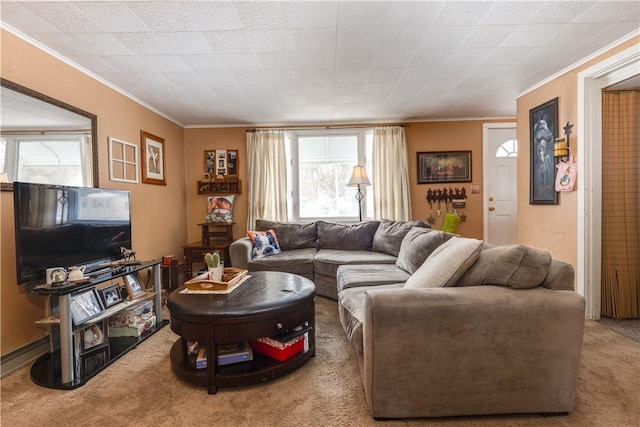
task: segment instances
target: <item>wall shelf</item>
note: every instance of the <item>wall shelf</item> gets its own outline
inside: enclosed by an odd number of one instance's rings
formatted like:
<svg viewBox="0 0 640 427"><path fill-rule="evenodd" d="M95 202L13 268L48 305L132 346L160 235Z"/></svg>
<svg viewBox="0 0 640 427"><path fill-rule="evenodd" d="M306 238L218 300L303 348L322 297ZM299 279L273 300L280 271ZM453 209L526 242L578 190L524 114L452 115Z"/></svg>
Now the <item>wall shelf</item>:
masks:
<svg viewBox="0 0 640 427"><path fill-rule="evenodd" d="M197 181L197 194L242 194L242 187L240 179L230 179L223 181Z"/></svg>

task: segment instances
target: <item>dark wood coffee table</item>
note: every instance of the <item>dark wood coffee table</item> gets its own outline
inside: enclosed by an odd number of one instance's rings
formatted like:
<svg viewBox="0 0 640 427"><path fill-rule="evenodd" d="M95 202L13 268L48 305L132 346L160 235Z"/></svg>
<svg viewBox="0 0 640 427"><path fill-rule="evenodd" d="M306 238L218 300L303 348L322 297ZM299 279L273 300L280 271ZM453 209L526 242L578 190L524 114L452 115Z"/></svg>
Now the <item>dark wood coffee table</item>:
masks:
<svg viewBox="0 0 640 427"><path fill-rule="evenodd" d="M170 356L172 369L182 379L200 385L206 386L210 394L215 394L218 387L244 386L273 379L295 370L315 354L315 284L303 276L279 272L250 272L250 278L229 294L220 295L208 294L182 294L180 288L170 294L167 304L171 317L171 329L181 337L172 346ZM217 364L217 344L246 341L277 335L307 323L312 328L308 333L308 349L282 362L254 351L253 361L221 366ZM195 369L195 357L187 355L187 341L197 341L206 345L207 357L207 369Z"/></svg>

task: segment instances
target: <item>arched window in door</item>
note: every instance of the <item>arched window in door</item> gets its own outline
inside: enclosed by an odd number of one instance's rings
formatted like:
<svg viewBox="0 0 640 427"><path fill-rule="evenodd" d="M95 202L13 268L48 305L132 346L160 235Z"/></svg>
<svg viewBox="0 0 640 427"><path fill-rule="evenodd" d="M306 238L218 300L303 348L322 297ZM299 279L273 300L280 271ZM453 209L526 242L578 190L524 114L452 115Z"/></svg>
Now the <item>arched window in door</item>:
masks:
<svg viewBox="0 0 640 427"><path fill-rule="evenodd" d="M510 139L501 144L496 151L495 158L517 157L517 139Z"/></svg>

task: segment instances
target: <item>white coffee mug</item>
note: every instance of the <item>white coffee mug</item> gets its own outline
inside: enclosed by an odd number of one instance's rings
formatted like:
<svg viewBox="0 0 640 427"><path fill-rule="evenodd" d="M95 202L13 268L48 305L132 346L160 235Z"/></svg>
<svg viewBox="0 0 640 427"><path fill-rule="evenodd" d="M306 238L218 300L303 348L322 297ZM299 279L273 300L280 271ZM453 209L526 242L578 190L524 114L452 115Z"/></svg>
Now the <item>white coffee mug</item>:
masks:
<svg viewBox="0 0 640 427"><path fill-rule="evenodd" d="M84 276L85 266L79 266L81 267L74 266L70 267L69 266L68 280L80 280L84 278Z"/></svg>
<svg viewBox="0 0 640 427"><path fill-rule="evenodd" d="M67 279L67 271L62 267L54 267L46 269L46 284L50 284L54 283L63 282Z"/></svg>

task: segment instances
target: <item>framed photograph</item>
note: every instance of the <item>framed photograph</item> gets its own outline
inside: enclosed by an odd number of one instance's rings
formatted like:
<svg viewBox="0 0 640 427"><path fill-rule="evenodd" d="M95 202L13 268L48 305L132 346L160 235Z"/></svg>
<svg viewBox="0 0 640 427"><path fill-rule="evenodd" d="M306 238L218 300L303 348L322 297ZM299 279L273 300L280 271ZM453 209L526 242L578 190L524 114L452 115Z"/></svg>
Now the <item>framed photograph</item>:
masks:
<svg viewBox="0 0 640 427"><path fill-rule="evenodd" d="M207 182L209 182L211 179L211 175L208 173L203 173L202 181Z"/></svg>
<svg viewBox="0 0 640 427"><path fill-rule="evenodd" d="M90 288L92 289L85 290L70 297L71 301L70 303L72 319L75 325L78 325L98 315L104 311L101 301L95 288Z"/></svg>
<svg viewBox="0 0 640 427"><path fill-rule="evenodd" d="M140 282L139 277L135 274L129 274L124 276L124 280L128 295L130 299L134 299L139 297L143 295L145 291Z"/></svg>
<svg viewBox="0 0 640 427"><path fill-rule="evenodd" d="M107 333L107 328L105 322L99 322L91 325L84 329L82 338L83 346L83 352L90 350L94 350L108 344Z"/></svg>
<svg viewBox="0 0 640 427"><path fill-rule="evenodd" d="M238 150L227 150L227 175L232 176L237 176L238 174Z"/></svg>
<svg viewBox="0 0 640 427"><path fill-rule="evenodd" d="M211 176L216 174L216 154L215 150L205 150L204 153L204 169L205 173L207 173Z"/></svg>
<svg viewBox="0 0 640 427"><path fill-rule="evenodd" d="M442 183L471 182L472 177L471 172L471 151L452 151L448 152L417 152L417 159L418 184L431 183Z"/></svg>
<svg viewBox="0 0 640 427"><path fill-rule="evenodd" d="M558 205L558 194L555 190L555 159L553 155L553 145L558 133L558 97L549 101L530 110L530 200L531 205L537 204Z"/></svg>
<svg viewBox="0 0 640 427"><path fill-rule="evenodd" d="M164 139L156 136L144 131L141 131L141 151L144 156L142 163L142 182L145 183L160 185L166 185L165 161L164 144Z"/></svg>
<svg viewBox="0 0 640 427"><path fill-rule="evenodd" d="M107 287L103 288L98 291L101 297L103 304L106 309L122 301L122 298L120 293L118 284L114 284Z"/></svg>

